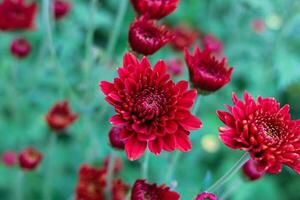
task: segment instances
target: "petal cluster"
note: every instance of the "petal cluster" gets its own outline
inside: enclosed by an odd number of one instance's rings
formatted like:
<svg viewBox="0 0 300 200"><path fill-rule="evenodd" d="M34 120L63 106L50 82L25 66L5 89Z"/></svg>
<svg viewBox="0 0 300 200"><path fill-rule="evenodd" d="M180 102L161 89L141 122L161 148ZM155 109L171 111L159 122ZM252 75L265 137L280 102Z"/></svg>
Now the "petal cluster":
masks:
<svg viewBox="0 0 300 200"><path fill-rule="evenodd" d="M208 34L203 37L202 36L202 41L204 48L206 48L210 49L213 53L217 54L221 54L223 49L223 46L222 41L221 41L215 36L211 34Z"/></svg>
<svg viewBox="0 0 300 200"><path fill-rule="evenodd" d="M237 98L236 93L232 95L233 106L227 105L228 112L222 111L217 111L218 116L225 126L219 128L221 140L229 147L235 149L240 149L249 152L252 159L256 162L257 171L266 171L270 173L280 173L283 164L288 166L295 170L299 175L300 173L300 120L292 120L289 113L289 105L282 106L273 98L266 98L258 97L256 102L246 91L244 94L244 101Z"/></svg>
<svg viewBox="0 0 300 200"><path fill-rule="evenodd" d="M194 200L218 200L218 198L215 194L208 192L204 192L202 193L197 195L196 199Z"/></svg>
<svg viewBox="0 0 300 200"><path fill-rule="evenodd" d="M21 151L18 158L20 167L25 170L34 170L39 164L43 158L42 152L41 154L38 150L37 150L31 147L30 147Z"/></svg>
<svg viewBox="0 0 300 200"><path fill-rule="evenodd" d="M124 56L123 67L118 69L119 77L114 79L113 83L103 81L99 84L105 96L106 101L115 107L116 114L109 120L113 125L125 127L120 134L121 138L125 143L125 149L127 156L130 160L134 160L140 157L148 146L149 150L157 156L162 150L171 151L177 149L184 152L191 150L191 142L188 136L191 130L195 130L201 128L201 121L189 111L192 107L197 94L196 90L188 90L188 83L185 81L181 81L175 84L166 73L166 66L163 60L158 61L152 69L146 56L139 62L134 55L128 53Z"/></svg>

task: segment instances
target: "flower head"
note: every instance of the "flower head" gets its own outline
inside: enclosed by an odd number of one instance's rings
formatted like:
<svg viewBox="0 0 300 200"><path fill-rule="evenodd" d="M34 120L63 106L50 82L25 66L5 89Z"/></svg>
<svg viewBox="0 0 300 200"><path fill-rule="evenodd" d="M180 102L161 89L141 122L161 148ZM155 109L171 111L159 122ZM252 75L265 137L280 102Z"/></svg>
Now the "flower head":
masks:
<svg viewBox="0 0 300 200"><path fill-rule="evenodd" d="M15 165L18 161L18 157L16 152L12 151L7 151L3 153L2 156L2 161L5 165L9 167Z"/></svg>
<svg viewBox="0 0 300 200"><path fill-rule="evenodd" d="M183 48L189 48L193 46L196 42L199 37L199 35L197 31L191 29L186 26L180 26L173 29L172 32L174 34L174 38L170 43L173 49L177 51L181 51L185 49Z"/></svg>
<svg viewBox="0 0 300 200"><path fill-rule="evenodd" d="M219 54L221 54L223 49L223 46L222 41L221 41L215 36L211 34L209 34L205 35L202 39L202 41L204 48L210 49L212 53Z"/></svg>
<svg viewBox="0 0 300 200"><path fill-rule="evenodd" d="M59 20L66 16L69 12L71 8L71 5L69 1L65 0L55 0L54 3L53 7L54 11L54 16L56 20Z"/></svg>
<svg viewBox="0 0 300 200"><path fill-rule="evenodd" d="M129 160L134 160L140 157L148 146L149 150L157 156L162 150L171 151L177 149L184 152L191 150L191 143L189 137L190 130L195 130L201 128L201 122L197 117L192 115L189 110L193 105L196 95L196 90L188 90L188 83L185 81L181 81L175 84L166 73L166 64L161 60L155 64L153 70L146 56L139 62L136 57L129 53L124 56L123 67L118 69L119 77L114 79L113 83L103 81L99 84L106 97L106 101L115 107L117 114L110 118L110 122L116 126L123 126L124 128L120 134L121 138L125 143L125 151Z"/></svg>
<svg viewBox="0 0 300 200"><path fill-rule="evenodd" d="M147 17L142 17L138 18L130 25L128 37L129 43L133 51L134 51L140 54L147 55L151 55L153 54L161 48L171 40L173 35L169 32L168 32L166 27L162 25L163 26L157 26L156 22L152 20L147 19Z"/></svg>
<svg viewBox="0 0 300 200"><path fill-rule="evenodd" d="M186 62L189 70L190 80L195 88L201 93L205 94L210 93L216 91L222 87L230 81L231 75L233 71L233 68L228 68L226 59L224 57L222 61L218 61L212 54L210 49L206 48L201 52L198 47L196 47L192 56L186 48L184 52Z"/></svg>
<svg viewBox="0 0 300 200"><path fill-rule="evenodd" d="M255 165L257 165L255 160L249 159L244 165L243 164L242 171L246 178L247 178L252 181L256 180L262 177L263 175L264 177L265 172L263 171L259 171L257 170L257 166Z"/></svg>
<svg viewBox="0 0 300 200"><path fill-rule="evenodd" d="M78 115L73 113L71 113L68 102L66 101L62 101L64 102L58 102L54 104L54 105L47 114L45 118L49 126L50 127L56 131L61 131L68 127L71 124L78 118Z"/></svg>
<svg viewBox="0 0 300 200"><path fill-rule="evenodd" d="M31 51L31 44L24 38L16 38L11 44L10 50L11 50L12 55L14 55L16 57L21 59L27 57Z"/></svg>
<svg viewBox="0 0 300 200"><path fill-rule="evenodd" d="M36 168L42 160L43 156L39 151L31 147L30 147L21 151L18 158L19 160L20 167L25 170L32 170Z"/></svg>
<svg viewBox="0 0 300 200"><path fill-rule="evenodd" d="M244 94L244 101L238 98L234 92L232 96L233 106L226 105L229 112L221 111L217 111L218 116L225 126L219 128L221 140L229 147L235 149L240 149L249 152L252 159L256 162L257 171L265 171L276 174L280 172L283 164L284 164L290 167L300 174L300 124L300 120L291 120L289 112L289 105L286 105L281 108L279 103L273 98L266 98L258 97L256 102L246 91Z"/></svg>
<svg viewBox="0 0 300 200"><path fill-rule="evenodd" d="M109 135L110 146L111 145L113 147L117 149L124 150L125 146L125 145L124 141L120 138L120 134L123 128L124 127L114 127L110 130Z"/></svg>
<svg viewBox="0 0 300 200"><path fill-rule="evenodd" d="M183 72L183 63L180 59L176 58L171 58L173 59L169 59L166 64L167 66L167 71L170 75L174 76L178 76L182 74Z"/></svg>
<svg viewBox="0 0 300 200"><path fill-rule="evenodd" d="M218 198L215 194L208 192L204 192L202 193L197 195L196 199L194 200L218 200Z"/></svg>
<svg viewBox="0 0 300 200"><path fill-rule="evenodd" d="M175 11L179 2L179 0L131 0L131 2L134 8L138 14L143 15L148 15L152 18L150 19L160 19L168 15L174 11Z"/></svg>
<svg viewBox="0 0 300 200"><path fill-rule="evenodd" d="M32 2L31 4L27 5L26 5L24 0L3 0L0 4L0 30L4 31L23 30L33 29L35 26L34 22L37 10L37 6L36 2Z"/></svg>
<svg viewBox="0 0 300 200"><path fill-rule="evenodd" d="M177 192L170 191L170 188L165 185L162 185L158 186L155 184L150 184L148 183L144 180L136 180L136 181L132 189L131 196L131 200L177 200L181 197L180 196Z"/></svg>

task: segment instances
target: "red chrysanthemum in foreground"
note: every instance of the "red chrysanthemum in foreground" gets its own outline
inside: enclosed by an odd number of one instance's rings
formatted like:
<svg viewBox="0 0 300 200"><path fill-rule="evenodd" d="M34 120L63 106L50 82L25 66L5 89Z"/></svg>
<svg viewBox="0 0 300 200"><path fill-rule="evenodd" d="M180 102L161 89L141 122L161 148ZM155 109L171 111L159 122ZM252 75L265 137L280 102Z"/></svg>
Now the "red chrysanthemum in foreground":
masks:
<svg viewBox="0 0 300 200"><path fill-rule="evenodd" d="M133 51L134 51L140 54L147 55L151 55L157 51L169 42L173 37L173 35L169 32L168 31L166 27L162 25L158 26L154 20L150 20L145 17L142 17L138 18L130 25L128 37L129 43Z"/></svg>
<svg viewBox="0 0 300 200"><path fill-rule="evenodd" d="M4 152L2 155L2 161L6 166L11 167L9 166L14 166L18 161L18 156L16 152L12 151L6 151L8 152Z"/></svg>
<svg viewBox="0 0 300 200"><path fill-rule="evenodd" d="M149 150L157 156L162 150L171 151L178 149L184 152L191 150L191 142L188 136L191 130L195 130L201 128L201 121L195 116L191 114L189 110L192 107L197 94L196 90L188 90L188 85L187 81L181 81L175 84L166 73L166 66L163 60L159 60L152 70L148 58L144 57L140 63L134 55L128 53L124 56L123 67L118 69L119 77L114 79L113 83L103 81L99 84L106 97L106 101L115 107L116 114L109 120L113 125L125 127L120 134L125 143L125 149L127 156L130 160L138 159L143 153L148 145Z"/></svg>
<svg viewBox="0 0 300 200"><path fill-rule="evenodd" d="M24 38L18 38L12 41L10 49L13 56L14 55L16 57L21 59L27 57L31 51L31 44Z"/></svg>
<svg viewBox="0 0 300 200"><path fill-rule="evenodd" d="M202 39L202 41L204 48L210 49L212 53L219 54L221 54L223 49L223 45L222 41L219 40L216 36L209 34L205 35Z"/></svg>
<svg viewBox="0 0 300 200"><path fill-rule="evenodd" d="M207 192L203 192L203 193L197 195L196 199L194 200L218 200L218 198L215 194Z"/></svg>
<svg viewBox="0 0 300 200"><path fill-rule="evenodd" d="M188 49L185 49L184 53L186 62L189 70L190 80L193 85L193 87L197 89L200 93L205 94L210 93L216 91L222 87L230 81L232 72L233 72L233 68L228 68L227 62L225 57L221 62L213 56L210 49L206 48L201 52L197 46L194 51L194 55L190 55Z"/></svg>
<svg viewBox="0 0 300 200"><path fill-rule="evenodd" d="M153 19L160 19L168 15L174 11L176 9L179 2L179 0L131 0L131 2L134 8L139 15L148 15Z"/></svg>
<svg viewBox="0 0 300 200"><path fill-rule="evenodd" d="M66 16L69 12L71 8L71 5L69 1L65 0L55 0L53 4L54 16L56 20L59 20Z"/></svg>
<svg viewBox="0 0 300 200"><path fill-rule="evenodd" d="M166 64L167 66L167 71L170 75L174 76L178 76L182 74L183 72L183 63L180 59L174 58L170 59L169 59Z"/></svg>
<svg viewBox="0 0 300 200"><path fill-rule="evenodd" d="M251 24L252 25L252 29L255 33L260 34L264 32L265 30L265 22L263 20L259 19L254 19Z"/></svg>
<svg viewBox="0 0 300 200"><path fill-rule="evenodd" d="M43 156L39 151L31 147L30 147L21 151L18 158L19 160L20 167L25 170L32 170L36 168L42 160Z"/></svg>
<svg viewBox="0 0 300 200"><path fill-rule="evenodd" d="M256 102L246 91L244 94L244 102L236 97L234 92L232 96L233 106L226 105L229 112L217 111L218 116L222 122L224 122L226 126L220 127L220 139L229 147L235 149L240 149L249 152L251 157L257 164L258 171L265 171L276 174L280 172L283 164L284 164L290 167L300 174L300 124L300 120L291 120L289 112L289 105L286 105L281 108L278 102L273 98L266 98L258 97Z"/></svg>
<svg viewBox="0 0 300 200"><path fill-rule="evenodd" d="M125 145L124 141L120 138L120 134L123 128L124 127L114 127L110 130L109 135L110 146L111 145L113 147L117 149L124 150L125 146Z"/></svg>
<svg viewBox="0 0 300 200"><path fill-rule="evenodd" d="M37 11L37 6L36 2L34 2L30 3L32 4L26 5L24 0L3 0L0 4L0 30L4 31L21 30L25 29L26 30L35 28L35 22L34 22Z"/></svg>
<svg viewBox="0 0 300 200"><path fill-rule="evenodd" d="M67 101L61 101L63 102L58 102L54 104L54 105L47 114L45 118L49 126L50 127L56 131L61 131L68 127L71 124L78 118L78 115L71 112Z"/></svg>
<svg viewBox="0 0 300 200"><path fill-rule="evenodd" d="M189 48L193 46L196 42L199 37L199 33L185 26L180 26L178 27L173 29L172 32L174 34L174 38L170 43L173 49L177 51L181 51L185 49L183 48Z"/></svg>
<svg viewBox="0 0 300 200"><path fill-rule="evenodd" d="M177 192L170 191L170 188L165 185L162 185L158 186L155 184L150 184L148 183L144 180L136 180L136 181L132 189L131 196L131 200L177 200L181 197L180 196Z"/></svg>
<svg viewBox="0 0 300 200"><path fill-rule="evenodd" d="M247 177L246 178L252 181L256 180L262 177L263 175L264 177L265 172L263 171L259 171L257 170L257 166L256 161L255 161L251 159L250 159L243 165L242 170L243 174Z"/></svg>

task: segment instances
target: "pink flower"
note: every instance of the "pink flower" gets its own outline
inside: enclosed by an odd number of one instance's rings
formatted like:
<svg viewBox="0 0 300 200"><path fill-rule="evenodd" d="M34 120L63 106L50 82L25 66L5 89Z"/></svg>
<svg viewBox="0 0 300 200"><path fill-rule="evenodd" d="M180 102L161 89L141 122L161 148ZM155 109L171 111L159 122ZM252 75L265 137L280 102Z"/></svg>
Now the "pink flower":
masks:
<svg viewBox="0 0 300 200"><path fill-rule="evenodd" d="M20 59L27 57L31 51L31 44L24 38L16 38L11 44L10 50L11 50L12 55Z"/></svg>
<svg viewBox="0 0 300 200"><path fill-rule="evenodd" d="M250 180L253 181L259 179L263 176L264 176L265 172L264 171L260 171L257 169L257 165L256 161L255 161L251 159L250 159L243 165L242 170L243 174Z"/></svg>
<svg viewBox="0 0 300 200"><path fill-rule="evenodd" d="M215 194L207 192L203 192L203 193L197 195L196 199L194 200L218 200L218 198Z"/></svg>
<svg viewBox="0 0 300 200"><path fill-rule="evenodd" d="M170 75L174 76L178 76L182 74L183 72L183 64L181 60L176 58L173 58L168 60L166 66L167 64L167 70Z"/></svg>
<svg viewBox="0 0 300 200"><path fill-rule="evenodd" d="M9 167L15 165L18 161L18 157L16 152L12 151L7 151L3 153L2 156L2 161L5 165Z"/></svg>

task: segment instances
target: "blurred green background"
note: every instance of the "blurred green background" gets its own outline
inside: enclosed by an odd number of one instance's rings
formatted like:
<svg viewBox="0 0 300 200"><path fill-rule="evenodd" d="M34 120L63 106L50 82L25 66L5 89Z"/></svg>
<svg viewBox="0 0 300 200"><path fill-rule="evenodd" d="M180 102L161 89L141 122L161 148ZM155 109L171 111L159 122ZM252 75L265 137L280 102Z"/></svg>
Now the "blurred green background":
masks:
<svg viewBox="0 0 300 200"><path fill-rule="evenodd" d="M33 146L42 151L45 157L38 169L24 175L22 189L25 200L40 200L45 192L50 191L49 199L71 199L77 182L77 173L81 163L101 163L104 157L112 151L108 143L108 132L111 128L108 120L113 114L113 110L105 101L98 87L99 80L112 80L116 73L116 68L120 66L124 52L128 51L127 35L129 25L134 19L135 14L128 0L73 0L70 14L62 20L49 27L43 1L39 1L39 10L37 18L37 27L35 31L14 33L0 32L0 153L9 150L19 151L28 146ZM229 149L218 139L218 128L221 124L214 112L218 109L224 109L224 104L231 104L231 94L234 90L240 96L246 89L253 96L275 96L282 104L289 103L291 107L293 118L300 118L300 0L181 0L178 10L161 21L174 26L184 23L203 32L214 34L224 42L224 53L227 57L229 65L234 67L233 79L227 86L216 93L201 98L200 107L198 114L204 125L200 130L191 133L193 144L192 151L182 156L174 176L176 188L183 200L191 199L229 169L243 153ZM222 199L245 200L300 200L300 180L296 173L285 167L280 175L268 175L255 182L247 182L239 175L235 176L218 194ZM65 99L69 101L73 111L80 114L80 118L67 130L67 134L58 138L55 146L50 142L53 135L43 118L55 101ZM19 173L19 168L8 168L0 163L0 199L6 200L10 199L15 200ZM163 183L168 162L173 153L163 153L157 157L150 155L150 181ZM9 47L12 40L18 36L25 36L32 43L33 49L29 57L24 60L17 60L10 55ZM140 176L140 161L129 162L122 151L116 153L123 158L124 166L121 176L126 183L131 184ZM167 46L149 58L153 65L158 59L183 58L182 53L176 53ZM260 33L253 32L252 23L256 19L264 20L266 28L264 32ZM120 36L115 32L120 11L126 8L125 17L120 23ZM188 80L187 68L181 77L176 77L176 81L182 79ZM118 40L111 39L114 34Z"/></svg>

